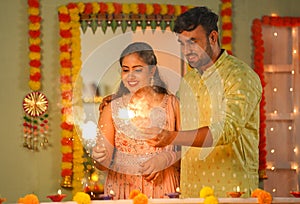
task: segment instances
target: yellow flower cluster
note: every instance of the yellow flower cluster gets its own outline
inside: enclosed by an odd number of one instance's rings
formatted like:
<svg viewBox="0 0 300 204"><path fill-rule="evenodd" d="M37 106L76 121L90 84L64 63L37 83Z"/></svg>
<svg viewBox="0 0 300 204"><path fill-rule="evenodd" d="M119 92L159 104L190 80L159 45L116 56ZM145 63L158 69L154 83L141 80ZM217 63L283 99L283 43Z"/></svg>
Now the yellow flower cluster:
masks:
<svg viewBox="0 0 300 204"><path fill-rule="evenodd" d="M203 187L200 191L200 198L204 198L204 204L218 204L218 200L214 195L214 190L210 187L207 186Z"/></svg>
<svg viewBox="0 0 300 204"><path fill-rule="evenodd" d="M91 203L91 199L89 195L87 193L81 192L77 192L73 198L73 201L77 202L77 204L89 204Z"/></svg>

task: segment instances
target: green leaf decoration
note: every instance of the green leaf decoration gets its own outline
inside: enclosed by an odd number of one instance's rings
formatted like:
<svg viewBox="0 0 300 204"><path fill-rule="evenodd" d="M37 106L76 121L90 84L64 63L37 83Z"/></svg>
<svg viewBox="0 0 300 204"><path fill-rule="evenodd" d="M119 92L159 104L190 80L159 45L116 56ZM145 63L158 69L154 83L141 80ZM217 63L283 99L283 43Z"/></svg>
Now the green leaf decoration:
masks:
<svg viewBox="0 0 300 204"><path fill-rule="evenodd" d="M157 24L155 20L152 20L150 24L150 26L152 30L152 32L154 32L156 28Z"/></svg>
<svg viewBox="0 0 300 204"><path fill-rule="evenodd" d="M86 32L88 25L87 21L83 20L81 23L81 28L84 34Z"/></svg>
<svg viewBox="0 0 300 204"><path fill-rule="evenodd" d="M166 23L163 19L160 24L160 27L163 33L166 29L167 24Z"/></svg>
<svg viewBox="0 0 300 204"><path fill-rule="evenodd" d="M127 28L127 24L126 20L123 19L121 23L121 28L123 33L125 33Z"/></svg>
<svg viewBox="0 0 300 204"><path fill-rule="evenodd" d="M104 33L105 34L107 29L107 25L108 27L107 22L106 20L102 20L101 25L102 30Z"/></svg>
<svg viewBox="0 0 300 204"><path fill-rule="evenodd" d="M90 25L93 32L94 35L96 31L98 26L96 19L92 19L91 24L92 25Z"/></svg>
<svg viewBox="0 0 300 204"><path fill-rule="evenodd" d="M112 20L111 27L114 34L117 28L117 24L116 20Z"/></svg>
<svg viewBox="0 0 300 204"><path fill-rule="evenodd" d="M170 23L170 28L172 32L174 29L175 23L173 18Z"/></svg>
<svg viewBox="0 0 300 204"><path fill-rule="evenodd" d="M131 24L131 28L133 32L135 32L137 27L137 23L136 20L133 20Z"/></svg>
<svg viewBox="0 0 300 204"><path fill-rule="evenodd" d="M147 26L146 20L142 20L141 25L142 31L144 32Z"/></svg>

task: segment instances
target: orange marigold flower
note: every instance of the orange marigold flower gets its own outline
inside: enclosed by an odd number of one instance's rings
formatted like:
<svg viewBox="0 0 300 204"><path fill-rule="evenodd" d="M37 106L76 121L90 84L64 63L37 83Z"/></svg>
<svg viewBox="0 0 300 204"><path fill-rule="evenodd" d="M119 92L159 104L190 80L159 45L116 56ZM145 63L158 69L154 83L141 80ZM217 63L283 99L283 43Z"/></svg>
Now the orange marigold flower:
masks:
<svg viewBox="0 0 300 204"><path fill-rule="evenodd" d="M131 191L129 197L129 199L134 199L134 196L135 198L138 194L142 193L137 189L135 189Z"/></svg>
<svg viewBox="0 0 300 204"><path fill-rule="evenodd" d="M34 194L27 194L25 197L21 198L18 199L18 203L29 204L39 204L39 200L37 196Z"/></svg>
<svg viewBox="0 0 300 204"><path fill-rule="evenodd" d="M133 204L147 204L148 202L148 198L145 194L141 193L138 194L138 195L134 197L133 202Z"/></svg>
<svg viewBox="0 0 300 204"><path fill-rule="evenodd" d="M272 202L272 198L271 194L266 191L265 191L261 189L257 189L253 191L251 195L251 197L257 197L258 199L259 204L271 204Z"/></svg>

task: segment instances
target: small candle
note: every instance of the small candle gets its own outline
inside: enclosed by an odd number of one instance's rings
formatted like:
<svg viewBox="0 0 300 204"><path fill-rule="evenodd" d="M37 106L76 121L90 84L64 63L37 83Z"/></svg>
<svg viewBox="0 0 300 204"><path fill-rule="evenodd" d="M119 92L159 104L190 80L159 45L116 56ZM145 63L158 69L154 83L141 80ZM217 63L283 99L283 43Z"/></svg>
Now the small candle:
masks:
<svg viewBox="0 0 300 204"><path fill-rule="evenodd" d="M114 194L116 193L112 190L110 190L109 194L112 196L116 195Z"/></svg>
<svg viewBox="0 0 300 204"><path fill-rule="evenodd" d="M237 192L240 192L240 188L241 187L237 186Z"/></svg>
<svg viewBox="0 0 300 204"><path fill-rule="evenodd" d="M176 192L180 193L178 192L180 192L180 188L178 186L176 189Z"/></svg>
<svg viewBox="0 0 300 204"><path fill-rule="evenodd" d="M57 193L60 195L62 194L62 192L60 188Z"/></svg>

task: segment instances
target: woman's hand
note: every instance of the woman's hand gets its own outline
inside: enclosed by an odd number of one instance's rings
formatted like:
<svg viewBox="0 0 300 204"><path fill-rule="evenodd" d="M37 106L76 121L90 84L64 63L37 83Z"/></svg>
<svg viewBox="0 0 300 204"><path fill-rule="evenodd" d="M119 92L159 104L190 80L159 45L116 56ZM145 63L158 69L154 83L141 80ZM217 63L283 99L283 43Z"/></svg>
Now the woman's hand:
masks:
<svg viewBox="0 0 300 204"><path fill-rule="evenodd" d="M149 181L155 182L159 176L161 170L163 170L166 163L166 161L158 155L156 155L147 161L141 164L140 163L141 171L141 172L144 177L146 181L151 182Z"/></svg>
<svg viewBox="0 0 300 204"><path fill-rule="evenodd" d="M96 146L93 148L92 155L93 159L99 163L101 163L107 159L108 157L107 152L105 147L102 147Z"/></svg>
<svg viewBox="0 0 300 204"><path fill-rule="evenodd" d="M141 164L141 167L142 175L144 175L145 180L149 181L153 181L155 182L159 176L160 173L165 169L172 165L176 160L176 153L172 151L163 151L152 157L152 158L145 162Z"/></svg>
<svg viewBox="0 0 300 204"><path fill-rule="evenodd" d="M105 106L109 104L112 100L112 95L109 95L103 98L101 104L100 102L99 109L99 110L101 114Z"/></svg>

